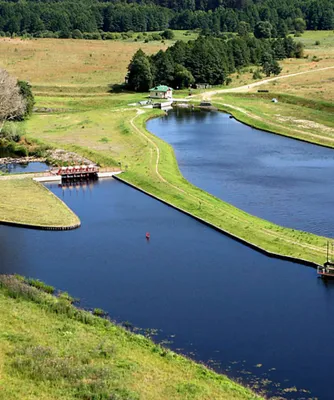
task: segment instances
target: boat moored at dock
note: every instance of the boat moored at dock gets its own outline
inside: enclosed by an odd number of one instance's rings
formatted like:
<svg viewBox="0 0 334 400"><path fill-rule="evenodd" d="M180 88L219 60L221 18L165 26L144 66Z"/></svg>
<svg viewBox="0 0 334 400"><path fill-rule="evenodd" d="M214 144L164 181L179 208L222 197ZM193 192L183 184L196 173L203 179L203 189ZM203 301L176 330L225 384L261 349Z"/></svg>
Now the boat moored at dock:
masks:
<svg viewBox="0 0 334 400"><path fill-rule="evenodd" d="M327 260L323 265L319 265L317 268L317 274L321 277L327 279L334 279L334 261L330 258L329 254L331 249L331 254L333 254L334 246L333 242L330 246L330 244L331 243L327 242Z"/></svg>

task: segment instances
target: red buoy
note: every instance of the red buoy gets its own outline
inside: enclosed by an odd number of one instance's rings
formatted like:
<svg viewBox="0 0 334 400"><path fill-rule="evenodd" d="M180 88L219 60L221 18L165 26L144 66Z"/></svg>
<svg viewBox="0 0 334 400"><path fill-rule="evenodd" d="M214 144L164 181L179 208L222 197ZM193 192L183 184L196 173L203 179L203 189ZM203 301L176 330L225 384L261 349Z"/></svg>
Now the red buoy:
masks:
<svg viewBox="0 0 334 400"><path fill-rule="evenodd" d="M146 239L150 239L150 234L148 231L146 234Z"/></svg>

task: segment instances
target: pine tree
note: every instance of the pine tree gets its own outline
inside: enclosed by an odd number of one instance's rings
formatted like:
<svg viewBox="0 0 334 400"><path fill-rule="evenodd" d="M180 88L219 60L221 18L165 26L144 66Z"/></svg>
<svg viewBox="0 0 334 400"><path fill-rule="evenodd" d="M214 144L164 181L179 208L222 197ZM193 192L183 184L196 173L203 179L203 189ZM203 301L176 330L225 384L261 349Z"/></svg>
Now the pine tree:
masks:
<svg viewBox="0 0 334 400"><path fill-rule="evenodd" d="M140 49L135 53L130 63L128 68L127 83L128 88L131 90L142 92L148 91L152 84L153 79L149 60L145 53Z"/></svg>

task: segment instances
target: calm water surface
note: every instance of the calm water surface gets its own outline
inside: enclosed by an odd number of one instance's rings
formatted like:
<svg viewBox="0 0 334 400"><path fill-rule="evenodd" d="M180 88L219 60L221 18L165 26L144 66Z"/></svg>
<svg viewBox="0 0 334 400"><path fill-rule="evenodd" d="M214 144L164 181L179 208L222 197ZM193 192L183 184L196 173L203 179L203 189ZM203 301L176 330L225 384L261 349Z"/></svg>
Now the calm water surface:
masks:
<svg viewBox="0 0 334 400"><path fill-rule="evenodd" d="M149 130L173 146L181 170L184 176L195 185L252 214L286 227L308 231L316 234L334 237L334 187L333 183L334 169L334 150L328 149L250 128L234 119L230 119L228 114L216 112L192 112L180 110L171 113L166 117L150 120L147 125Z"/></svg>
<svg viewBox="0 0 334 400"><path fill-rule="evenodd" d="M72 208L82 220L82 226L79 230L60 232L25 230L0 225L0 273L17 273L38 278L81 299L84 306L103 308L119 321L129 321L142 328L159 328L159 339L169 339L173 341L170 346L208 363L245 383L272 381L265 386L271 396L283 393L285 398L292 399L316 397L323 400L333 400L334 348L331 343L334 336L334 286L317 279L315 270L303 266L266 257L238 243L161 203L115 180L104 180L90 186L63 189L53 184L48 187ZM282 389L296 387L298 391L285 394ZM152 239L147 243L144 235L149 230ZM310 393L299 392L307 389Z"/></svg>
<svg viewBox="0 0 334 400"><path fill-rule="evenodd" d="M28 163L18 163L0 164L0 172L11 173L36 172L41 172L46 171L50 168L47 164L39 162L30 162Z"/></svg>

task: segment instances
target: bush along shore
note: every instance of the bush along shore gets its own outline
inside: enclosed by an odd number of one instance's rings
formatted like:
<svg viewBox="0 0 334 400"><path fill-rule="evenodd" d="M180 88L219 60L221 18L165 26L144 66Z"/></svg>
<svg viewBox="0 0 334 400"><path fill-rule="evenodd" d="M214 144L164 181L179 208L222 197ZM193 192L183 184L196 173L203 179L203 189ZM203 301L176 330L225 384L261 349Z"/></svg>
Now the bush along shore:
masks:
<svg viewBox="0 0 334 400"><path fill-rule="evenodd" d="M150 400L157 399L164 400L175 399L258 400L263 399L250 390L213 371L155 343L142 335L135 334L105 318L100 317L102 310L89 312L73 306L74 299L66 293L52 295L55 291L53 287L33 279L26 279L20 276L0 275L0 310L1 314L0 329L1 388L3 396L8 400L23 398L30 400L45 398L68 400L81 399Z"/></svg>

